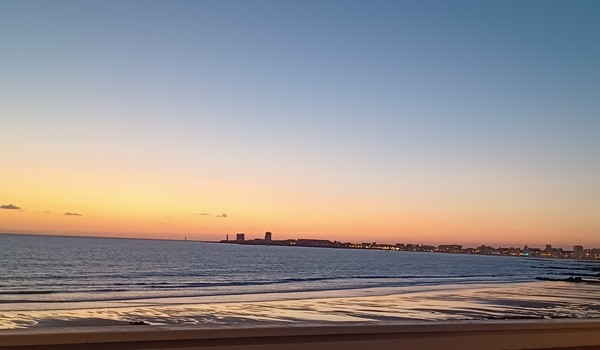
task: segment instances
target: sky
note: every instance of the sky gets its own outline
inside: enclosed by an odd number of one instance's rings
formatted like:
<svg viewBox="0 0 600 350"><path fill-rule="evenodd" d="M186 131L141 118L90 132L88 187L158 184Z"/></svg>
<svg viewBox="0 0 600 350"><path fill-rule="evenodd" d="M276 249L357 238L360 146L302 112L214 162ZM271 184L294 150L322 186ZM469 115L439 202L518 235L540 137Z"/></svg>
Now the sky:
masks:
<svg viewBox="0 0 600 350"><path fill-rule="evenodd" d="M20 1L1 0L0 11L0 232L214 240L243 231L251 239L271 230L274 239L315 238L357 242L457 244L600 246L600 1L310 1Z"/></svg>

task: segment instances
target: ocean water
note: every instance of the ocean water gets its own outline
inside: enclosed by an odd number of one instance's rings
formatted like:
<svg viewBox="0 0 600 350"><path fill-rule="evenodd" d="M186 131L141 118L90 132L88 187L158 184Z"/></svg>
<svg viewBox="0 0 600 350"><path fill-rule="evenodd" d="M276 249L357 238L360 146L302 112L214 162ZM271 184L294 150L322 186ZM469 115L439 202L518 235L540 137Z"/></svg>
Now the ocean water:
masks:
<svg viewBox="0 0 600 350"><path fill-rule="evenodd" d="M15 235L0 234L0 303L43 303L129 300L155 298L242 295L299 292L325 292L338 291L339 296L351 290L368 290L372 288L412 288L451 285L500 285L521 282L535 281L537 277L564 278L571 276L597 277L595 262L545 260L528 258L383 251L239 245L178 241Z"/></svg>

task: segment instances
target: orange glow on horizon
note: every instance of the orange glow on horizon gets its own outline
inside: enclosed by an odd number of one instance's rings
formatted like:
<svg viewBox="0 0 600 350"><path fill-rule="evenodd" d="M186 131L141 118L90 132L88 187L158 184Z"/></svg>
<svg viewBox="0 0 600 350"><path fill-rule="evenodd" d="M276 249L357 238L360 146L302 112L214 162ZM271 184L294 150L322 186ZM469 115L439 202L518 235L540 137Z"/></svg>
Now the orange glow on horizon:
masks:
<svg viewBox="0 0 600 350"><path fill-rule="evenodd" d="M547 243L567 247L577 244L600 246L596 233L600 230L599 224L591 209L585 210L551 205L545 199L525 198L517 202L500 192L490 201L486 195L473 195L469 198L438 189L428 190L374 188L369 192L351 189L334 190L315 184L295 191L293 184L282 182L262 183L260 178L250 178L245 182L226 177L218 181L193 174L189 175L156 169L140 178L135 170L124 165L107 171L97 167L64 169L46 168L36 171L32 168L1 174L2 191L3 204L13 203L22 207L22 211L0 210L0 232L11 232L90 235L176 239L218 240L238 232L245 232L250 237L261 237L265 231L272 231L277 239L298 238L316 238L356 242L367 242L445 244L543 245ZM25 178L10 174L26 173ZM68 212L82 215L63 215Z"/></svg>

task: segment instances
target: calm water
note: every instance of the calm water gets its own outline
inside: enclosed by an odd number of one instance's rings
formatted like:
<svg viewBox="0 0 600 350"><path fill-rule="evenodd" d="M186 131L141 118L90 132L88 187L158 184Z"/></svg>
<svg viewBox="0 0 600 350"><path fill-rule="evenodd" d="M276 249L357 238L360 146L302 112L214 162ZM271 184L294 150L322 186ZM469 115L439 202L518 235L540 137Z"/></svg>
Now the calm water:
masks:
<svg viewBox="0 0 600 350"><path fill-rule="evenodd" d="M315 291L347 290L380 287L425 286L449 284L496 284L532 281L538 276L559 278L575 275L591 276L590 266L598 265L588 262L542 260L522 258L357 250L229 245L196 242L16 235L0 235L0 303L121 300L143 298Z"/></svg>

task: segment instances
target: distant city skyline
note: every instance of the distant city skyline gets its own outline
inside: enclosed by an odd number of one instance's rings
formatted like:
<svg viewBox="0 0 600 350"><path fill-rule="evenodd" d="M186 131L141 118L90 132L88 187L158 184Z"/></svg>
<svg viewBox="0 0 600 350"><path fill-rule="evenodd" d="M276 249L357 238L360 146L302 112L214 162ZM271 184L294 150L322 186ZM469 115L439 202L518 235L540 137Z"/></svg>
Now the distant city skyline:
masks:
<svg viewBox="0 0 600 350"><path fill-rule="evenodd" d="M600 44L600 1L275 1L267 0L245 1L7 1L0 2L0 44L3 50L0 78L0 232L208 240L216 240L235 232L262 233L266 228L286 235L356 241L445 243L508 245L600 246Z"/></svg>
<svg viewBox="0 0 600 350"><path fill-rule="evenodd" d="M217 243L252 245L306 247L377 250L440 253L463 254L494 255L541 258L595 260L600 260L600 247L584 247L580 245L574 245L570 250L548 244L543 248L526 245L522 247L509 246L505 247L495 247L484 244L474 247L465 247L461 244L438 244L430 245L410 243L370 242L331 241L326 239L288 238L272 239L272 233L268 230L262 238L255 238L247 239L244 233L237 233L234 239L230 240L228 234L225 239Z"/></svg>

